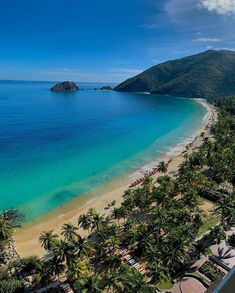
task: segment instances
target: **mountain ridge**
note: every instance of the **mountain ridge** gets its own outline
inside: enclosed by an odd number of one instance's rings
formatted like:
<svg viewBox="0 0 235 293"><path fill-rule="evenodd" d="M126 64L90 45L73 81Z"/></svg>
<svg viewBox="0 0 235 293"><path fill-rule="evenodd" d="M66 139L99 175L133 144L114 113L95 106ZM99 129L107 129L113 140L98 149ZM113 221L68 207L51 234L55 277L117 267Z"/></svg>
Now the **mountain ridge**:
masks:
<svg viewBox="0 0 235 293"><path fill-rule="evenodd" d="M154 66L133 77L128 79L117 86L114 90L125 92L148 92L155 94L178 96L193 98L197 97L211 99L221 96L231 95L235 95L235 52L227 50L209 50L195 55L187 56L183 58L174 60L170 60Z"/></svg>

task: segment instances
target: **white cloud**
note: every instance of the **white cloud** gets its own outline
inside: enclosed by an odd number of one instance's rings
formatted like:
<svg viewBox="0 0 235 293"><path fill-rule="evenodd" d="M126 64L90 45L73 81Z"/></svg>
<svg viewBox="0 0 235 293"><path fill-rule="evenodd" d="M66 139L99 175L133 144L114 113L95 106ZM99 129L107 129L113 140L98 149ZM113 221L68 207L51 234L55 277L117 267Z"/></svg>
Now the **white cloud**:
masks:
<svg viewBox="0 0 235 293"><path fill-rule="evenodd" d="M235 51L235 48L223 47L219 47L207 46L206 49L208 50L212 49L217 50L224 50L231 51Z"/></svg>
<svg viewBox="0 0 235 293"><path fill-rule="evenodd" d="M167 0L164 6L164 10L168 16L170 20L174 23L179 23L192 19L197 11L198 7L197 6L198 2L197 1L199 0Z"/></svg>
<svg viewBox="0 0 235 293"><path fill-rule="evenodd" d="M221 40L217 38L209 38L203 37L201 38L193 39L194 42L213 42L211 43L215 42L219 42Z"/></svg>
<svg viewBox="0 0 235 293"><path fill-rule="evenodd" d="M221 15L228 15L235 14L235 0L200 0L201 2L201 7L205 8L206 9L210 12L214 12Z"/></svg>

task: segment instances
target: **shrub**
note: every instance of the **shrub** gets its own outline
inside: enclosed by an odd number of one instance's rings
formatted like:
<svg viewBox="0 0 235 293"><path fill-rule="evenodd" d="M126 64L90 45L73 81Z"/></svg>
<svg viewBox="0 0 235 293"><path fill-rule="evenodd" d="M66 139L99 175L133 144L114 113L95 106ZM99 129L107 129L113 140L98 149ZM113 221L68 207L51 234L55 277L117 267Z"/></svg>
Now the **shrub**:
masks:
<svg viewBox="0 0 235 293"><path fill-rule="evenodd" d="M0 268L0 281L8 278L8 270L5 268Z"/></svg>
<svg viewBox="0 0 235 293"><path fill-rule="evenodd" d="M24 287L24 286L23 282L15 279L10 279L12 280L4 280L0 282L0 293L11 293L20 292Z"/></svg>

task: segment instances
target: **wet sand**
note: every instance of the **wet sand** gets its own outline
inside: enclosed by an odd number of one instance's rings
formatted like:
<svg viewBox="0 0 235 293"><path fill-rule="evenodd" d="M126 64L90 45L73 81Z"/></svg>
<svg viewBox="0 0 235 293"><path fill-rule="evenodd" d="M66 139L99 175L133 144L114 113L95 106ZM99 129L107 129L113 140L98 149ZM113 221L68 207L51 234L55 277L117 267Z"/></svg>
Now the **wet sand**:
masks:
<svg viewBox="0 0 235 293"><path fill-rule="evenodd" d="M122 196L125 191L137 176L143 175L146 170L150 169L158 164L162 160L167 161L172 160L169 165L167 175L174 175L177 171L179 166L184 160L182 152L186 153L186 145L188 146L187 153L191 153L194 149L202 144L203 138L199 136L203 132L208 136L211 124L216 120L217 114L215 109L204 100L200 99L196 101L200 103L207 109L207 113L204 118L198 129L185 141L176 145L172 150L156 160L149 165L142 168L133 174L128 174L111 181L103 186L96 189L94 192L85 194L74 199L47 214L17 230L15 234L16 248L21 257L36 255L42 256L44 254L44 250L40 247L39 240L40 233L43 231L54 230L55 233L60 233L61 226L66 222L70 222L77 225L77 220L80 214L85 213L92 207L102 214L108 214L112 208L105 209L114 199L116 202L115 207L119 207L122 201ZM159 175L159 173L151 177L156 180ZM85 231L79 230L80 234L84 235Z"/></svg>

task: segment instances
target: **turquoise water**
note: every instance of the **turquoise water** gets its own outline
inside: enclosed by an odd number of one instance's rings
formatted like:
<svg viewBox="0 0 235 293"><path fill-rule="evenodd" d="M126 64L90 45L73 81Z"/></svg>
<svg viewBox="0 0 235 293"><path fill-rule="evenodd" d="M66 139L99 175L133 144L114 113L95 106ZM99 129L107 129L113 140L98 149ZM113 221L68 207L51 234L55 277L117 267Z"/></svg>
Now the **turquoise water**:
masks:
<svg viewBox="0 0 235 293"><path fill-rule="evenodd" d="M24 211L28 220L34 219L85 192L89 191L111 179L151 161L154 157L159 156L168 150L177 143L188 137L196 128L201 121L206 111L200 104L188 99L147 95L143 94L96 91L90 90L101 85L88 83L79 85L85 90L71 93L53 93L48 90L53 84L42 82L8 82L0 81L0 88L0 191L0 209L16 207Z"/></svg>

